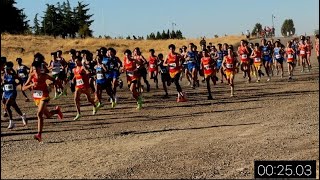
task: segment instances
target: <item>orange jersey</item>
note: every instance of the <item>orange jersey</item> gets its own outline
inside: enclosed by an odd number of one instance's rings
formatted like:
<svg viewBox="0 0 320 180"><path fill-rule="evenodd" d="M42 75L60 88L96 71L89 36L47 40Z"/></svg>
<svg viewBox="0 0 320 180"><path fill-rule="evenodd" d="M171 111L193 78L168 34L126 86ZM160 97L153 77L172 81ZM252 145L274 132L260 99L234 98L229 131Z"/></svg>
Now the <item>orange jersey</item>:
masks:
<svg viewBox="0 0 320 180"><path fill-rule="evenodd" d="M79 89L88 88L89 86L89 79L87 74L85 74L83 67L83 66L80 67L78 66L73 69L75 80L76 78L76 88L81 88Z"/></svg>
<svg viewBox="0 0 320 180"><path fill-rule="evenodd" d="M254 63L261 63L261 58L262 54L260 50L254 50L254 55L255 53L254 59Z"/></svg>
<svg viewBox="0 0 320 180"><path fill-rule="evenodd" d="M225 65L227 73L228 72L233 72L235 69L235 62L234 57L232 57L226 56L225 59L226 57L225 61Z"/></svg>
<svg viewBox="0 0 320 180"><path fill-rule="evenodd" d="M129 61L131 60L128 60L125 56L124 61L124 69L126 70L127 80L129 82L133 81L134 80L138 79L137 69L137 65L135 61L133 60Z"/></svg>
<svg viewBox="0 0 320 180"><path fill-rule="evenodd" d="M33 74L31 78L32 82L36 85L34 86L33 87L33 98L36 100L44 99L49 97L49 92L47 87L46 80L45 81L42 77L42 79L39 78L39 75L35 74ZM41 74L40 76L42 76Z"/></svg>
<svg viewBox="0 0 320 180"><path fill-rule="evenodd" d="M307 54L311 54L312 44L311 43L307 43L306 46L306 52Z"/></svg>
<svg viewBox="0 0 320 180"><path fill-rule="evenodd" d="M181 69L179 60L180 56L181 55L175 54L177 53L173 54L169 53L168 57L167 58L167 63L169 67L169 71L170 75L172 78L177 74L179 73Z"/></svg>
<svg viewBox="0 0 320 180"><path fill-rule="evenodd" d="M238 49L238 51L240 55L241 62L247 62L248 60L248 56L249 52L248 52L246 47L242 46L241 45Z"/></svg>
<svg viewBox="0 0 320 180"><path fill-rule="evenodd" d="M151 72L157 71L158 70L157 65L157 57L156 56L152 57L154 56L150 56L149 59L148 63L149 61L149 69L147 69Z"/></svg>
<svg viewBox="0 0 320 180"><path fill-rule="evenodd" d="M287 60L287 62L293 62L294 60L294 53L292 52L294 52L292 48L286 48Z"/></svg>
<svg viewBox="0 0 320 180"><path fill-rule="evenodd" d="M305 56L306 54L307 49L307 45L303 44L300 44L299 47L299 52L300 56Z"/></svg>
<svg viewBox="0 0 320 180"><path fill-rule="evenodd" d="M207 75L211 75L213 73L212 60L210 57L202 57L201 59L202 65L203 63L204 74Z"/></svg>

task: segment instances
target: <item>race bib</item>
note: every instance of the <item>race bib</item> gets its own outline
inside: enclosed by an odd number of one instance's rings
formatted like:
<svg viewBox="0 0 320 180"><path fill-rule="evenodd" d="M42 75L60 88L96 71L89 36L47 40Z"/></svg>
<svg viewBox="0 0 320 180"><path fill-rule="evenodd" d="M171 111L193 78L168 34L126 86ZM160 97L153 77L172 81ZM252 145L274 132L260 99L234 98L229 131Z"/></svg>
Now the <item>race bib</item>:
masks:
<svg viewBox="0 0 320 180"><path fill-rule="evenodd" d="M300 51L300 54L304 55L305 53L305 51Z"/></svg>
<svg viewBox="0 0 320 180"><path fill-rule="evenodd" d="M150 64L150 68L155 68L156 66L154 64Z"/></svg>
<svg viewBox="0 0 320 180"><path fill-rule="evenodd" d="M162 74L163 73L167 73L167 69L163 68L165 69L161 69Z"/></svg>
<svg viewBox="0 0 320 180"><path fill-rule="evenodd" d="M10 91L14 90L13 87L13 85L11 84L5 84L4 87L5 92L6 91Z"/></svg>
<svg viewBox="0 0 320 180"><path fill-rule="evenodd" d="M226 68L230 68L228 69L233 68L233 64L226 64Z"/></svg>
<svg viewBox="0 0 320 180"><path fill-rule="evenodd" d="M83 85L84 84L83 79L77 79L76 82L77 85Z"/></svg>
<svg viewBox="0 0 320 180"><path fill-rule="evenodd" d="M33 93L33 97L36 98L42 98L43 96L43 91L39 90L34 90Z"/></svg>
<svg viewBox="0 0 320 180"><path fill-rule="evenodd" d="M99 80L104 79L104 78L103 74L99 74L101 73L97 74L97 79Z"/></svg>
<svg viewBox="0 0 320 180"><path fill-rule="evenodd" d="M209 70L211 69L210 65L206 65L205 64L204 69Z"/></svg>
<svg viewBox="0 0 320 180"><path fill-rule="evenodd" d="M170 69L174 69L176 67L176 63L170 63L169 65Z"/></svg>
<svg viewBox="0 0 320 180"><path fill-rule="evenodd" d="M243 54L241 55L242 59L247 59L247 54Z"/></svg>
<svg viewBox="0 0 320 180"><path fill-rule="evenodd" d="M19 73L19 77L22 78L26 78L26 75L23 73Z"/></svg>
<svg viewBox="0 0 320 180"><path fill-rule="evenodd" d="M269 55L269 52L268 51L264 51L264 55Z"/></svg>
<svg viewBox="0 0 320 180"><path fill-rule="evenodd" d="M257 62L261 62L261 59L259 58L255 58L254 61Z"/></svg>
<svg viewBox="0 0 320 180"><path fill-rule="evenodd" d="M294 56L292 54L288 54L288 58L293 58Z"/></svg>
<svg viewBox="0 0 320 180"><path fill-rule="evenodd" d="M131 77L134 76L134 72L132 71L127 71L127 75Z"/></svg>
<svg viewBox="0 0 320 180"><path fill-rule="evenodd" d="M280 59L281 57L281 55L277 54L276 57L276 59Z"/></svg>

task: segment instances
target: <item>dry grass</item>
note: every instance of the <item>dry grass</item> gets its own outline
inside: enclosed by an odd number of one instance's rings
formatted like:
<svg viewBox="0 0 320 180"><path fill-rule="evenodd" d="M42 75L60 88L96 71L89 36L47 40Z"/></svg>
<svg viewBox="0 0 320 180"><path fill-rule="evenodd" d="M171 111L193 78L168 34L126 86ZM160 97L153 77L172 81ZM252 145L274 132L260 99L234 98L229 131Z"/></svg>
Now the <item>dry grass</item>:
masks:
<svg viewBox="0 0 320 180"><path fill-rule="evenodd" d="M28 65L32 62L33 56L36 52L40 52L46 57L46 61L50 61L50 52L55 51L60 49L65 53L72 48L79 50L87 49L94 53L96 49L102 46L107 47L113 47L117 50L117 54L122 60L124 50L127 49L133 50L135 47L139 47L142 51L144 56L148 56L148 50L151 48L155 49L156 53L161 53L166 54L168 50L168 45L172 43L179 47L186 45L191 42L196 43L194 44L199 45L200 39L172 40L122 40L90 38L84 39L59 39L61 38L54 39L53 37L45 36L32 36L1 34L1 56L6 56L8 60L14 61L17 57L21 57L23 59L24 63ZM226 36L228 37L223 37L208 39L206 39L207 43L212 42L213 44L222 43L234 44L239 42L245 36ZM68 55L66 54L63 56L67 59L69 59Z"/></svg>

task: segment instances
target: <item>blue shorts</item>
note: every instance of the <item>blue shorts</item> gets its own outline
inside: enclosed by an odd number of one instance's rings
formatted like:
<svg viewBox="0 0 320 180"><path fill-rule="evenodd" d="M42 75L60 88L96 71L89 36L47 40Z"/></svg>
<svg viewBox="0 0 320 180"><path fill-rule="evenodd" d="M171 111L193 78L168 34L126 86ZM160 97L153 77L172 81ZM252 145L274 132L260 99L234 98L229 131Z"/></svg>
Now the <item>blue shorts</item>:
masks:
<svg viewBox="0 0 320 180"><path fill-rule="evenodd" d="M118 79L120 75L121 74L117 71L112 71L108 73L107 72L106 77L108 79Z"/></svg>
<svg viewBox="0 0 320 180"><path fill-rule="evenodd" d="M193 68L197 68L196 63L191 62L191 63L186 64L188 65L188 71L192 72Z"/></svg>
<svg viewBox="0 0 320 180"><path fill-rule="evenodd" d="M272 62L272 57L268 56L263 56L263 58L262 58L264 62Z"/></svg>
<svg viewBox="0 0 320 180"><path fill-rule="evenodd" d="M216 62L216 66L219 70L221 68L222 64L222 60L217 60Z"/></svg>
<svg viewBox="0 0 320 180"><path fill-rule="evenodd" d="M185 64L186 63L182 64L183 69L188 69L188 64L187 63Z"/></svg>
<svg viewBox="0 0 320 180"><path fill-rule="evenodd" d="M15 100L17 96L17 91L4 91L3 94L3 99L8 100L6 99L11 99Z"/></svg>

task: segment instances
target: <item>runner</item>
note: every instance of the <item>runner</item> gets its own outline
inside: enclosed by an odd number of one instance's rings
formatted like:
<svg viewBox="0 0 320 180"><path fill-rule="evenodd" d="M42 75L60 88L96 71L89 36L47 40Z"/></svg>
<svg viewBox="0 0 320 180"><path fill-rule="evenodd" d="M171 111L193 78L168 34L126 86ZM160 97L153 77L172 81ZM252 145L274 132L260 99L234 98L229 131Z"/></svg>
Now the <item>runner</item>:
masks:
<svg viewBox="0 0 320 180"><path fill-rule="evenodd" d="M127 81L129 88L132 93L133 98L137 101L137 107L136 109L140 110L142 107L143 101L142 103L142 98L141 94L137 91L137 85L139 77L138 69L137 64L140 63L144 63L142 62L132 58L132 53L131 51L127 49L124 53L125 54L124 61L124 67L121 71L126 73Z"/></svg>
<svg viewBox="0 0 320 180"><path fill-rule="evenodd" d="M170 44L168 47L170 51L169 52L169 53L165 59L164 63L163 64L164 66L168 66L169 68L169 73L172 81L174 82L178 93L177 102L183 102L187 101L185 93L183 93L182 89L179 83L179 79L181 74L181 56L177 53L175 52L175 48L176 48L174 44Z"/></svg>
<svg viewBox="0 0 320 180"><path fill-rule="evenodd" d="M20 83L21 91L23 95L26 99L25 98L25 102L29 102L30 101L25 92L26 91L22 91L23 84L27 81L29 75L30 69L31 68L29 68L23 64L22 65L22 60L21 58L17 58L16 60L17 64L18 62L17 73L21 80ZM30 89L29 89L30 91L32 90Z"/></svg>
<svg viewBox="0 0 320 180"><path fill-rule="evenodd" d="M234 57L234 53L232 47L233 46L229 46L228 51L228 55L224 57L222 64L222 66L225 71L228 83L230 85L231 89L231 97L235 96L234 95L234 81L235 73L238 72L239 63L236 57Z"/></svg>
<svg viewBox="0 0 320 180"><path fill-rule="evenodd" d="M55 80L54 86L55 94L53 100L60 98L63 92L62 93L63 88L61 80L61 76L59 75L61 71L60 71L62 67L61 61L57 59L57 52L52 52L51 55L52 60L50 61L48 69L52 71L52 76Z"/></svg>
<svg viewBox="0 0 320 180"><path fill-rule="evenodd" d="M64 95L67 95L67 90L66 86L68 82L67 76L66 72L67 64L66 60L62 57L62 52L63 51L59 50L57 52L57 58L55 58L59 61L60 61L61 66L60 67L59 80L61 82L62 86L62 91Z"/></svg>
<svg viewBox="0 0 320 180"><path fill-rule="evenodd" d="M196 53L194 46L196 46L192 43L191 43L187 46L189 47L189 51L185 54L184 58L186 61L188 65L188 72L191 76L193 81L192 82L192 88L195 89L197 81L197 64L196 66L197 60L197 51Z"/></svg>
<svg viewBox="0 0 320 180"><path fill-rule="evenodd" d="M240 46L238 48L238 52L237 50L238 56L239 56L241 60L241 65L240 63L241 69L243 72L243 77L244 79L247 75L248 77L248 82L251 82L250 66L249 61L249 57L248 59L249 53L250 53L248 48L247 43L245 40L241 40L240 42Z"/></svg>
<svg viewBox="0 0 320 180"><path fill-rule="evenodd" d="M158 75L157 77L158 73L158 58L155 54L155 50L153 49L151 49L149 50L150 54L148 61L148 70L149 78L154 80L154 81L156 84L156 89L158 89Z"/></svg>
<svg viewBox="0 0 320 180"><path fill-rule="evenodd" d="M182 74L180 78L180 81L182 81L182 77L185 76L188 81L188 86L192 85L191 84L191 78L192 78L190 73L188 71L188 63L185 59L185 58L187 54L187 48L186 46L182 46L182 50L183 52L181 54L183 64L182 65Z"/></svg>
<svg viewBox="0 0 320 180"><path fill-rule="evenodd" d="M298 65L299 67L301 63L302 65L302 57L306 56L305 55L304 53L301 57L300 50L300 45L303 44L304 44L305 38L302 34L300 37L300 40L297 39L297 43L296 41L297 45L297 52L296 50L298 57Z"/></svg>
<svg viewBox="0 0 320 180"><path fill-rule="evenodd" d="M73 69L76 67L76 62L75 64L76 56L76 50L72 49L69 51L70 59L67 64L67 76L68 74L67 78L69 81L71 92L74 93L75 91L75 84L72 80L74 77Z"/></svg>
<svg viewBox="0 0 320 180"><path fill-rule="evenodd" d="M276 69L277 73L275 74L279 75L279 67L281 70L281 77L282 79L284 74L283 67L283 63L284 59L283 56L284 52L282 48L281 47L281 43L278 41L276 41L275 44L274 51L273 55L275 60L276 60Z"/></svg>
<svg viewBox="0 0 320 180"><path fill-rule="evenodd" d="M248 47L249 53L249 64L250 68L251 76L253 76L257 77L257 73L255 69L254 63L254 59L250 57L252 56L251 55L254 50L254 45L253 43L249 43L249 49Z"/></svg>
<svg viewBox="0 0 320 180"><path fill-rule="evenodd" d="M94 68L95 68L96 75L95 92L95 102L97 103L97 107L99 108L103 106L102 101L102 90L106 89L109 96L112 97L112 107L115 107L115 102L114 97L112 91L111 79L108 79L108 83L106 77L107 67L103 64L102 63L102 56L96 56L97 64Z"/></svg>
<svg viewBox="0 0 320 180"><path fill-rule="evenodd" d="M159 54L158 55L158 65L160 68L161 79L164 91L165 91L165 95L164 98L168 98L169 97L168 95L167 86L170 86L171 85L171 81L170 74L169 75L168 67L163 65L164 63L163 54L161 53Z"/></svg>
<svg viewBox="0 0 320 180"><path fill-rule="evenodd" d="M222 63L225 53L222 48L222 44L220 43L218 44L218 48L215 59L216 61L216 68L218 73L220 71L221 76L220 80L222 84L223 82L224 77L226 80L226 76L222 68L220 67L222 67Z"/></svg>
<svg viewBox="0 0 320 180"><path fill-rule="evenodd" d="M261 76L264 76L264 74L261 69L262 64L262 60L261 57L262 53L260 49L259 43L255 43L254 48L254 49L251 54L250 59L251 57L254 61L255 72L256 70L258 73L258 78L256 82L260 82L261 78Z"/></svg>
<svg viewBox="0 0 320 180"><path fill-rule="evenodd" d="M306 51L307 53L307 48L306 41L304 40L305 38L304 37L300 39L303 39L301 40L298 48L299 48L299 56L301 61L302 67L301 73L302 72L303 74L304 70L307 57Z"/></svg>
<svg viewBox="0 0 320 180"><path fill-rule="evenodd" d="M269 53L271 60L270 62L269 60L269 72L271 72L271 76L274 76L274 64L275 64L274 62L275 60L273 56L273 52L274 46L272 42L271 41L267 41L267 46L268 46L270 50L270 55ZM279 40L278 40L279 42L281 41Z"/></svg>
<svg viewBox="0 0 320 180"><path fill-rule="evenodd" d="M1 56L1 60L0 65L1 75L3 74L5 73L5 68L4 68L7 61L6 57ZM6 111L5 110L5 104L2 102L1 101L3 112L3 117L7 117L8 115ZM3 87L4 89L3 84L2 82L3 80L2 76L0 76L1 89L0 87L0 89L2 97L3 95Z"/></svg>
<svg viewBox="0 0 320 180"><path fill-rule="evenodd" d="M271 79L270 75L271 71L271 66L272 62L271 51L270 47L266 44L266 39L263 39L261 40L262 44L262 48L261 46L262 52L262 59L263 65L265 69L266 73L268 77L267 81L270 81Z"/></svg>
<svg viewBox="0 0 320 180"><path fill-rule="evenodd" d="M147 60L145 59L141 53L140 48L136 47L134 50L133 57L135 59L139 62L137 65L139 75L140 73L140 78L138 80L138 87L141 93L142 91L143 93L143 86L141 84L141 78L143 78L144 82L147 87L147 92L151 91L150 90L150 85L147 79L147 71L145 65L147 64Z"/></svg>
<svg viewBox="0 0 320 180"><path fill-rule="evenodd" d="M285 50L286 54L285 54L287 58L288 67L289 79L290 80L292 79L293 75L293 71L295 66L294 63L294 57L295 51L292 47L292 43L290 40L288 43L287 41L287 46Z"/></svg>
<svg viewBox="0 0 320 180"><path fill-rule="evenodd" d="M106 65L107 71L106 77L107 79L107 92L110 97L110 101L112 105L112 107L116 107L115 106L118 101L118 97L116 95L116 89L118 85L118 81L120 74L119 69L122 68L122 63L118 57L114 55L116 55L116 50L112 48L109 48L108 51L109 59ZM110 87L112 89L109 89L109 85Z"/></svg>
<svg viewBox="0 0 320 180"><path fill-rule="evenodd" d="M306 61L308 65L308 69L309 73L312 67L311 64L311 59L310 61L311 55L311 51L313 48L312 41L311 43L310 36L307 36L305 44L306 44L307 52L306 50L307 56Z"/></svg>
<svg viewBox="0 0 320 180"><path fill-rule="evenodd" d="M63 119L63 115L59 106L56 106L55 110L53 110L49 111L47 107L48 104L50 99L49 94L48 88L46 82L47 80L54 81L54 78L45 73L41 72L43 70L41 61L44 61L43 56L39 53L36 58L39 60L32 63L33 72L31 72L26 83L24 84L23 89L24 90L31 88L33 89L33 96L35 103L38 108L37 112L38 124L38 133L33 137L40 142L42 141L42 134L44 122L43 114L44 115L48 118L52 117L53 115L57 114L59 119Z"/></svg>
<svg viewBox="0 0 320 180"><path fill-rule="evenodd" d="M6 62L6 64L4 68L4 72L2 80L3 88L4 86L3 91L2 102L5 106L5 110L7 113L9 117L9 122L8 129L12 129L15 125L13 121L12 112L11 108L12 106L15 110L20 116L25 127L27 124L26 117L25 113L22 113L19 107L16 102L17 92L16 87L18 84L14 81L17 80L22 81L22 79L17 75L13 69L13 64L10 60L9 62Z"/></svg>
<svg viewBox="0 0 320 180"><path fill-rule="evenodd" d="M95 72L94 66L95 68L96 63L97 62L93 61L93 55L90 51L86 50L82 50L81 52L82 64L83 68L87 70L89 73L88 72L89 82L89 87L91 88L92 92L95 92L95 82L94 78Z"/></svg>
<svg viewBox="0 0 320 180"><path fill-rule="evenodd" d="M99 108L95 105L94 101L91 97L91 94L89 80L90 71L83 67L82 58L80 57L76 57L76 66L73 70L74 76L73 81L76 81L76 89L74 94L74 98L75 104L77 110L77 114L74 120L79 120L77 119L81 118L80 104L80 98L81 94L85 94L87 98L88 102L90 102L93 107L93 115L95 115Z"/></svg>
<svg viewBox="0 0 320 180"><path fill-rule="evenodd" d="M206 81L208 93L208 100L213 100L213 98L211 94L210 80L212 80L213 83L216 84L216 80L215 69L214 70L215 65L214 60L209 56L208 52L209 51L205 49L201 52L203 53L201 60L201 64L200 68L204 71L204 76Z"/></svg>

